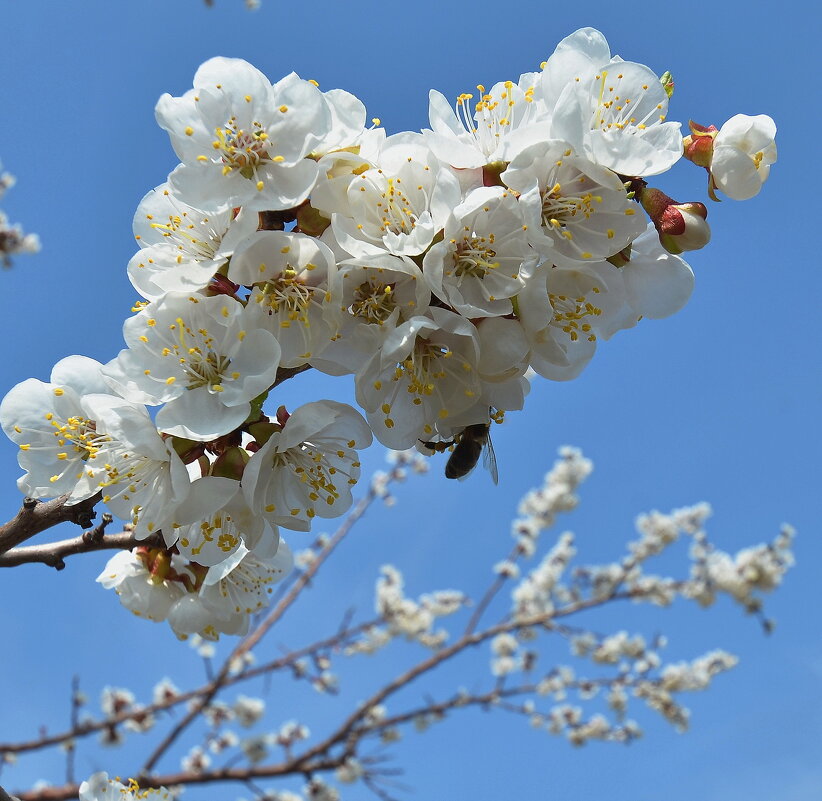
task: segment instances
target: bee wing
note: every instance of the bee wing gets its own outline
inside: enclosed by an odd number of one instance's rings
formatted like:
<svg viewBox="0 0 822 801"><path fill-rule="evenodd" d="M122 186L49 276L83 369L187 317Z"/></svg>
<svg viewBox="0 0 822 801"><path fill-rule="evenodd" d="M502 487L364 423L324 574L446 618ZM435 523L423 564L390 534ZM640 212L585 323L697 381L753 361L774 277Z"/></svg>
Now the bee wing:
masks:
<svg viewBox="0 0 822 801"><path fill-rule="evenodd" d="M486 437L485 447L483 454L483 467L489 472L494 483L496 486L498 483L498 471L497 462L490 434L490 428Z"/></svg>

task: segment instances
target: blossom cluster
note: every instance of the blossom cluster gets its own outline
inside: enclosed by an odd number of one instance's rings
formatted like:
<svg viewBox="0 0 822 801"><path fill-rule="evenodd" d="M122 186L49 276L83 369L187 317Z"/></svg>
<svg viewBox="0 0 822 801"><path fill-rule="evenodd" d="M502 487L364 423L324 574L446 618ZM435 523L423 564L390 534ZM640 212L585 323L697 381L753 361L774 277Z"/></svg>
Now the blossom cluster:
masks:
<svg viewBox="0 0 822 801"><path fill-rule="evenodd" d="M0 210L0 264L7 267L11 265L11 256L20 253L33 253L40 251L40 241L37 234L25 234L19 224L10 224L6 214ZM7 190L14 186L16 179L9 173L3 171L0 175L0 197L1 199Z"/></svg>
<svg viewBox="0 0 822 801"><path fill-rule="evenodd" d="M678 204L648 182L685 156L710 171L710 188L738 198L755 195L776 156L771 118L737 116L720 130L693 124L688 139L667 115L673 84L670 76L612 54L603 34L586 27L565 38L539 70L458 97L454 108L437 90L429 93L429 128L387 135L354 95L290 74L274 83L244 60L218 57L200 66L187 93L160 97L155 113L181 163L141 200L133 220L139 249L128 264L128 276L141 298L122 328L126 347L106 365L75 355L56 364L48 383L31 378L12 388L0 406L0 425L19 448L20 489L34 499L67 494L69 504L99 496L144 545L112 559L98 580L139 616L168 621L180 636L241 632L291 562L279 530L309 531L314 517L333 518L347 512L360 471L359 451L375 438L389 448L435 451L464 443L462 475L477 461L491 422L522 406L533 374L557 381L576 378L592 358L599 342L645 318L663 318L683 307L692 291L694 273L678 253L704 246L710 237L703 203ZM334 376L353 375L360 411L331 400L311 401L290 412L274 401L279 382L310 367Z"/></svg>

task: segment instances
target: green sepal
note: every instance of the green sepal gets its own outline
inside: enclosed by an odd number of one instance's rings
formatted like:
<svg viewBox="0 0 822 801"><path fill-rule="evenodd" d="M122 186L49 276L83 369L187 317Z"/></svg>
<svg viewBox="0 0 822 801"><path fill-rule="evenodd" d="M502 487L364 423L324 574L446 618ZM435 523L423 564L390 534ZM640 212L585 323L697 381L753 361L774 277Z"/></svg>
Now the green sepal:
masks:
<svg viewBox="0 0 822 801"><path fill-rule="evenodd" d="M247 431L261 447L269 440L272 435L282 429L278 424L266 421L259 421L248 426Z"/></svg>
<svg viewBox="0 0 822 801"><path fill-rule="evenodd" d="M210 473L211 476L228 478L239 481L242 477L245 466L250 458L248 453L243 447L232 447L227 449L217 457L211 466Z"/></svg>
<svg viewBox="0 0 822 801"><path fill-rule="evenodd" d="M269 395L269 390L266 391L254 398L250 402L250 411L245 421L245 424L251 424L260 420L263 415L262 412L262 408Z"/></svg>

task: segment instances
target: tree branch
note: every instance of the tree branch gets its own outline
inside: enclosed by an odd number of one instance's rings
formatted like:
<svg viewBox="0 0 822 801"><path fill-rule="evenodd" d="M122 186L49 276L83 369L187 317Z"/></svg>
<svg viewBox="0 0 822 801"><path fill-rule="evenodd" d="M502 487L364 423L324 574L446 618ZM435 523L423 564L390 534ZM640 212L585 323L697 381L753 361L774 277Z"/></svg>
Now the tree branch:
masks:
<svg viewBox="0 0 822 801"><path fill-rule="evenodd" d="M67 505L69 495L64 495L52 500L44 502L29 498L25 499L21 508L15 517L0 527L0 555L5 553L16 546L43 531L64 522L72 522L84 528L90 527L95 516L94 507L101 499L101 492L76 504Z"/></svg>
<svg viewBox="0 0 822 801"><path fill-rule="evenodd" d="M17 797L9 796L3 788L4 787L0 786L0 801L21 801Z"/></svg>
<svg viewBox="0 0 822 801"><path fill-rule="evenodd" d="M78 554L111 549L130 550L141 545L149 546L162 544L162 536L157 533L145 539L137 539L130 531L104 536L100 529L105 527L105 522L101 524L77 537L56 542L39 545L18 547L0 555L0 568L15 566L26 563L41 563L61 571L65 566L64 558Z"/></svg>

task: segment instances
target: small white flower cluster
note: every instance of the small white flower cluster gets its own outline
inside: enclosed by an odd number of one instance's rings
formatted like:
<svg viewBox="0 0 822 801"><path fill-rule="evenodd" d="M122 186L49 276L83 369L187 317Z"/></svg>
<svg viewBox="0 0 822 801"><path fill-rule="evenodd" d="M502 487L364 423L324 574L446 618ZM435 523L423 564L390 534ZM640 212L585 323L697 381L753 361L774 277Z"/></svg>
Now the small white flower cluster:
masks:
<svg viewBox="0 0 822 801"><path fill-rule="evenodd" d="M742 604L748 612L758 612L761 608L761 600L757 593L772 591L781 584L782 577L795 562L791 548L795 532L791 526L785 524L773 542L743 549L733 556L713 547L701 536L695 538L692 548L693 566L691 580L685 594L705 606L712 605L718 593L726 593L735 601Z"/></svg>
<svg viewBox="0 0 822 801"><path fill-rule="evenodd" d="M381 574L376 583L375 608L386 625L369 629L361 639L348 646L346 653L373 653L388 643L392 638L400 636L433 649L441 647L449 635L444 629L434 630L434 626L438 618L454 614L466 604L465 596L460 592L452 590L438 591L424 595L415 601L404 595L404 579L399 570L389 564L381 567Z"/></svg>
<svg viewBox="0 0 822 801"><path fill-rule="evenodd" d="M261 698L256 698L240 695L235 701L233 708L234 715L239 725L245 728L249 728L256 724L263 716L265 712L265 701Z"/></svg>
<svg viewBox="0 0 822 801"><path fill-rule="evenodd" d="M717 649L692 661L666 665L661 671L660 680L644 679L637 682L633 689L634 696L642 700L651 708L658 712L679 731L686 731L689 723L689 710L674 700L674 693L705 690L714 677L736 666L738 659L733 655Z"/></svg>
<svg viewBox="0 0 822 801"><path fill-rule="evenodd" d="M10 225L7 215L0 210L0 264L6 267L11 266L11 255L23 253L34 253L40 251L40 240L36 234L24 234L20 224ZM0 174L0 197L1 199L7 190L14 186L16 179L10 173L4 172Z"/></svg>
<svg viewBox="0 0 822 801"><path fill-rule="evenodd" d="M515 617L521 619L550 614L554 610L556 590L563 590L559 583L576 551L573 534L565 532L560 537L552 549L547 553L538 566L520 581L512 591L513 613Z"/></svg>
<svg viewBox="0 0 822 801"><path fill-rule="evenodd" d="M350 784L354 783L360 779L365 773L365 769L360 761L353 757L348 757L345 761L335 772L335 777L340 783Z"/></svg>
<svg viewBox="0 0 822 801"><path fill-rule="evenodd" d="M539 534L544 530L554 525L557 514L574 510L580 500L575 493L577 489L593 470L593 463L583 455L579 449L566 446L559 449L559 458L545 476L542 488L530 490L520 501L518 512L521 517L512 523L512 534L516 538L521 554L529 557L534 554ZM499 572L512 571L504 565L499 567Z"/></svg>
<svg viewBox="0 0 822 801"><path fill-rule="evenodd" d="M518 670L522 670L526 665L526 660L519 653L520 643L514 635L508 632L504 632L494 637L491 641L491 648L493 656L491 663L491 673L497 677L503 677Z"/></svg>
<svg viewBox="0 0 822 801"><path fill-rule="evenodd" d="M734 667L738 661L736 657L723 651L713 651L691 661L663 665L658 653L647 645L644 638L621 631L609 636L598 636L590 632L583 632L571 637L571 650L576 656L589 659L596 664L616 666L617 672L614 677L580 678L571 667L556 667L535 686L536 696L551 696L558 704L541 713L533 700L526 700L519 711L527 715L531 726L564 735L573 745L581 745L593 739L623 742L641 736L641 729L636 722L625 718L631 696L641 700L681 731L687 729L689 711L676 700L675 694L705 690L715 676ZM567 695L574 689L581 700L590 700L604 690L605 701L618 722L612 723L604 714L596 713L587 718L582 707L567 703ZM660 637L655 643L656 648L664 646L664 640ZM517 644L512 637L510 645Z"/></svg>
<svg viewBox="0 0 822 801"><path fill-rule="evenodd" d="M181 767L184 771L197 774L202 773L210 767L211 763L211 758L205 751L202 746L197 745L192 747L186 756L181 759Z"/></svg>
<svg viewBox="0 0 822 801"><path fill-rule="evenodd" d="M713 677L734 667L738 658L723 651L713 651L690 662L664 664L659 652L667 642L661 635L648 642L642 635L619 631L605 636L566 622L574 615L620 598L666 606L679 597L708 606L723 592L750 612L762 613L762 595L777 588L794 561L791 547L795 531L785 524L772 542L744 549L733 555L723 552L709 541L704 525L712 513L709 504L701 503L665 514L655 511L637 517L638 537L628 542L622 560L608 564L570 568L576 552L572 533L562 533L540 563L513 586L511 612L503 621L508 625L491 639L490 670L498 685L511 693L551 696L557 705L545 712L537 711L535 700L507 707L526 716L532 725L563 736L578 746L592 739L626 741L642 735L638 724L625 718L630 696L640 699L680 730L687 728L689 711L676 700L676 694L707 689ZM539 533L555 522L556 514L574 509L578 501L575 490L592 470L592 464L575 449L565 448L542 488L523 497L513 531L518 543L517 556L495 566L498 576L517 579L519 571L518 557L534 555ZM572 655L600 667L598 675L581 679L571 667L556 667L534 685L517 688L509 683L511 673L533 671L541 654L532 644L546 628L567 637ZM646 563L682 539L689 543L690 574L682 580L645 573ZM597 713L587 717L582 708L565 702L571 689L584 701L601 694L617 722ZM616 673L609 678L600 671L609 668ZM763 619L767 631L773 624Z"/></svg>

